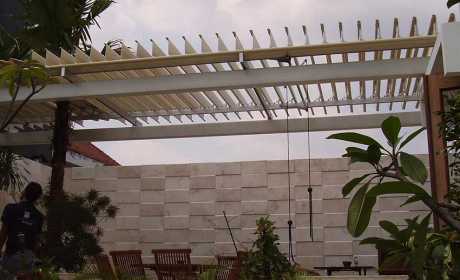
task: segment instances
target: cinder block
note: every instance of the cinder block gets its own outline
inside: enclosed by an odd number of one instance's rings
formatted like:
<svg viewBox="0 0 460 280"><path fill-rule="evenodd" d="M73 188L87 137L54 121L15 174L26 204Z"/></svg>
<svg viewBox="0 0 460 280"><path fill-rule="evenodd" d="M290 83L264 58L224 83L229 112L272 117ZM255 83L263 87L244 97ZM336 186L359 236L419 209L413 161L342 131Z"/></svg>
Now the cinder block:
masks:
<svg viewBox="0 0 460 280"><path fill-rule="evenodd" d="M141 181L141 190L165 190L165 178L163 177L151 177L149 178L142 178Z"/></svg>
<svg viewBox="0 0 460 280"><path fill-rule="evenodd" d="M242 186L245 187L258 187L267 186L267 178L266 174L248 174L242 176Z"/></svg>
<svg viewBox="0 0 460 280"><path fill-rule="evenodd" d="M191 229L190 232L190 240L188 240L192 243L214 243L216 234L214 229ZM200 255L196 253L195 255Z"/></svg>
<svg viewBox="0 0 460 280"><path fill-rule="evenodd" d="M106 192L117 191L117 179L113 178L114 179L98 179L94 180L94 188L98 191L102 192Z"/></svg>
<svg viewBox="0 0 460 280"><path fill-rule="evenodd" d="M71 192L76 193L82 193L87 192L92 189L94 189L94 181L92 180L84 179L81 179L77 180L72 180L71 183Z"/></svg>
<svg viewBox="0 0 460 280"><path fill-rule="evenodd" d="M310 205L308 198L307 200L296 200L295 203L295 211L297 214L310 213L310 209L309 205ZM312 207L313 213L323 213L322 205L323 201L323 200L312 199Z"/></svg>
<svg viewBox="0 0 460 280"><path fill-rule="evenodd" d="M259 201L263 200L266 201L268 197L268 191L267 187L260 187L256 188L243 188L241 191L241 196L242 200L247 201Z"/></svg>
<svg viewBox="0 0 460 280"><path fill-rule="evenodd" d="M323 200L323 212L326 213L346 213L348 210L349 200L348 198L346 199L339 199Z"/></svg>
<svg viewBox="0 0 460 280"><path fill-rule="evenodd" d="M164 177L166 174L166 166L162 165L151 165L147 166L142 166L141 169L141 177Z"/></svg>
<svg viewBox="0 0 460 280"><path fill-rule="evenodd" d="M72 179L93 179L95 176L95 169L91 167L75 167L73 168L72 169Z"/></svg>
<svg viewBox="0 0 460 280"><path fill-rule="evenodd" d="M115 242L117 239L117 234L116 230L105 230L101 238L101 242Z"/></svg>
<svg viewBox="0 0 460 280"><path fill-rule="evenodd" d="M140 207L140 215L144 217L157 216L163 216L164 214L164 204L162 203L154 203L150 204L141 204Z"/></svg>
<svg viewBox="0 0 460 280"><path fill-rule="evenodd" d="M296 213L295 216L295 223L296 227L309 227L310 225L310 214L308 213ZM313 214L313 217L312 222L313 226L321 227L325 225L324 218L324 214Z"/></svg>
<svg viewBox="0 0 460 280"><path fill-rule="evenodd" d="M215 213L215 203L213 202L206 202L200 203L202 202L198 203L190 203L190 215L196 215L209 216L213 216Z"/></svg>
<svg viewBox="0 0 460 280"><path fill-rule="evenodd" d="M140 205L138 204L118 204L117 207L119 208L119 212L117 213L117 217L124 216L140 216Z"/></svg>
<svg viewBox="0 0 460 280"><path fill-rule="evenodd" d="M349 167L351 171L352 170L364 170L369 171L374 170L373 166L368 163L358 162L354 162L356 163L350 163Z"/></svg>
<svg viewBox="0 0 460 280"><path fill-rule="evenodd" d="M372 255L359 255L358 258L358 264L362 266L369 266L378 267L378 256L376 255L370 256Z"/></svg>
<svg viewBox="0 0 460 280"><path fill-rule="evenodd" d="M231 243L232 241L229 230L227 229L218 229L216 230L215 231L215 241L217 242L227 243ZM240 235L240 230L238 229L232 229L232 233L234 237L239 237ZM217 244L219 243L215 243L217 248Z"/></svg>
<svg viewBox="0 0 460 280"><path fill-rule="evenodd" d="M273 174L268 174L268 183L267 181L268 186L280 187L283 186L288 186L289 177L290 175L292 180L294 176L293 174L289 175L287 174L289 173L275 173Z"/></svg>
<svg viewBox="0 0 460 280"><path fill-rule="evenodd" d="M193 189L195 189L212 188L212 189L216 188L216 176L197 176L195 177L191 177L190 187Z"/></svg>
<svg viewBox="0 0 460 280"><path fill-rule="evenodd" d="M222 189L217 189L217 196L216 201L225 201L229 202L236 201L238 202L241 201L241 189L239 188L224 188Z"/></svg>
<svg viewBox="0 0 460 280"><path fill-rule="evenodd" d="M165 235L165 231L163 230L158 230L151 229L147 230L141 230L140 233L140 238L137 238L141 241L139 242L148 243L161 243L166 241Z"/></svg>
<svg viewBox="0 0 460 280"><path fill-rule="evenodd" d="M325 256L325 262L326 266L343 266L343 261L349 261L353 262L353 257L351 256Z"/></svg>
<svg viewBox="0 0 460 280"><path fill-rule="evenodd" d="M294 198L298 200L307 199L309 198L308 187L309 186L303 185L298 185L294 187ZM315 199L323 199L323 189L325 189L321 186L312 186L312 198Z"/></svg>
<svg viewBox="0 0 460 280"><path fill-rule="evenodd" d="M255 228L243 228L242 230L241 228L239 239L238 237L239 242L246 243L250 243L249 248L253 245L252 244L256 239L257 238L255 234Z"/></svg>
<svg viewBox="0 0 460 280"><path fill-rule="evenodd" d="M117 168L118 178L140 178L141 176L141 167L139 166L121 166Z"/></svg>
<svg viewBox="0 0 460 280"><path fill-rule="evenodd" d="M191 176L208 176L212 175L212 176L216 175L217 171L217 167L215 163L199 163L195 164L191 164Z"/></svg>
<svg viewBox="0 0 460 280"><path fill-rule="evenodd" d="M350 180L348 171L338 171L336 172L322 172L322 180L323 185L344 185Z"/></svg>
<svg viewBox="0 0 460 280"><path fill-rule="evenodd" d="M264 215L249 214L247 215L242 215L241 218L241 228L244 229L251 229L252 232L254 232L256 227L256 223L259 218L264 217L266 216Z"/></svg>
<svg viewBox="0 0 460 280"><path fill-rule="evenodd" d="M115 217L116 221L117 229L121 230L126 229L139 229L139 217Z"/></svg>
<svg viewBox="0 0 460 280"><path fill-rule="evenodd" d="M190 176L191 174L191 166L188 164L175 164L173 165L166 165L166 176L171 177L186 176Z"/></svg>
<svg viewBox="0 0 460 280"><path fill-rule="evenodd" d="M380 220L378 221L386 220L390 221L394 223L399 226L403 226L407 224L405 220L407 219L411 219L417 216L419 216L422 218L426 216L429 212L423 211L410 211L412 212L406 211L381 211L378 215L374 220ZM376 224L375 221L374 224Z"/></svg>
<svg viewBox="0 0 460 280"><path fill-rule="evenodd" d="M168 203L188 203L190 199L189 194L189 190L169 190L165 191L165 202Z"/></svg>
<svg viewBox="0 0 460 280"><path fill-rule="evenodd" d="M241 213L241 202L216 202L215 207L216 205L215 214L218 215L222 215L223 213L223 211L225 211L227 215L240 215Z"/></svg>
<svg viewBox="0 0 460 280"><path fill-rule="evenodd" d="M250 162L242 162L241 165L241 173L244 174L262 174L266 173L266 162L264 161L252 161Z"/></svg>
<svg viewBox="0 0 460 280"><path fill-rule="evenodd" d="M202 256L196 256L192 255L191 257L191 261L192 263L207 264L211 265L215 264L216 261L214 255L215 257L215 253L214 247L211 247L209 253L212 255ZM194 247L199 247L200 244L192 244L192 251Z"/></svg>
<svg viewBox="0 0 460 280"><path fill-rule="evenodd" d="M268 188L268 195L267 199L270 200L276 201L279 200L289 200L289 190L288 186L284 186L286 187L272 187ZM291 186L290 193L291 191L291 199L294 199L294 186ZM252 190L252 187L251 189L248 190Z"/></svg>
<svg viewBox="0 0 460 280"><path fill-rule="evenodd" d="M216 187L219 188L240 188L242 185L242 176L240 175L223 175L221 176L217 176L216 179Z"/></svg>
<svg viewBox="0 0 460 280"><path fill-rule="evenodd" d="M214 202L216 199L216 189L191 189L190 192L190 201L193 202Z"/></svg>
<svg viewBox="0 0 460 280"><path fill-rule="evenodd" d="M138 241L140 237L140 233L139 230L117 230L115 233L115 242L134 242Z"/></svg>
<svg viewBox="0 0 460 280"><path fill-rule="evenodd" d="M287 173L288 171L288 161L286 160L276 160L274 161L267 161L266 163L266 167L267 173ZM290 161L289 172L295 172L295 164L293 160Z"/></svg>
<svg viewBox="0 0 460 280"><path fill-rule="evenodd" d="M352 242L325 242L324 245L324 253L325 255L336 256L346 256L353 255L353 247Z"/></svg>
<svg viewBox="0 0 460 280"><path fill-rule="evenodd" d="M165 215L168 216L185 216L189 215L190 211L190 204L188 203L168 203L166 204L165 205Z"/></svg>
<svg viewBox="0 0 460 280"><path fill-rule="evenodd" d="M137 242L119 242L117 243L116 244L116 250L135 250L139 248L139 243Z"/></svg>
<svg viewBox="0 0 460 280"><path fill-rule="evenodd" d="M274 226L277 228L288 228L289 215L285 214L270 214L270 219L274 222ZM291 217L293 222L294 227L295 226L295 222L293 217Z"/></svg>
<svg viewBox="0 0 460 280"><path fill-rule="evenodd" d="M347 214L345 213L336 213L332 214L324 214L324 226L329 227L345 227L347 223Z"/></svg>
<svg viewBox="0 0 460 280"><path fill-rule="evenodd" d="M190 228L193 229L199 229L208 228L206 229L214 228L215 226L214 216L190 216Z"/></svg>
<svg viewBox="0 0 460 280"><path fill-rule="evenodd" d="M120 191L128 191L135 190L140 191L141 185L140 179L118 179L117 182L117 190Z"/></svg>
<svg viewBox="0 0 460 280"><path fill-rule="evenodd" d="M319 242L324 240L324 228L322 227L313 227L313 241L311 237L310 227L302 227L296 226L295 231L295 240L298 242L310 242L314 241L315 242Z"/></svg>
<svg viewBox="0 0 460 280"><path fill-rule="evenodd" d="M268 213L273 214L285 214L289 213L289 205L288 201L268 201ZM294 213L295 209L295 202L293 199L291 202L291 213Z"/></svg>
<svg viewBox="0 0 460 280"><path fill-rule="evenodd" d="M164 228L163 217L155 216L151 216L153 217L141 217L140 220L140 228L141 230L150 229L162 229Z"/></svg>
<svg viewBox="0 0 460 280"><path fill-rule="evenodd" d="M227 222L221 212L220 215L218 215L214 216L214 227L217 229L227 229L229 225L231 229L236 229L241 228L241 216L239 215L227 215L228 224L227 226Z"/></svg>
<svg viewBox="0 0 460 280"><path fill-rule="evenodd" d="M241 173L241 163L239 162L231 162L227 163L217 163L216 166L216 175L240 175Z"/></svg>
<svg viewBox="0 0 460 280"><path fill-rule="evenodd" d="M322 171L348 171L349 169L349 159L347 158L336 158L332 159L322 159L321 161Z"/></svg>
<svg viewBox="0 0 460 280"><path fill-rule="evenodd" d="M309 164L308 159L296 159L298 160L294 160L295 172L298 173L308 173L308 170L311 168L311 171L314 172L318 172L322 171L322 168L321 159L310 159L310 163Z"/></svg>
<svg viewBox="0 0 460 280"><path fill-rule="evenodd" d="M279 237L280 243L286 242L287 243L289 239L289 233L288 228L281 228L277 227L275 230L275 235L276 233ZM287 253L288 251L286 250L285 252ZM294 239L294 236L293 237Z"/></svg>
<svg viewBox="0 0 460 280"><path fill-rule="evenodd" d="M324 228L324 237L325 241L352 241L352 236L350 235L345 227L328 227Z"/></svg>
<svg viewBox="0 0 460 280"><path fill-rule="evenodd" d="M215 254L218 255L234 255L236 254L235 249L233 243L229 242L223 242L221 243L215 243Z"/></svg>
<svg viewBox="0 0 460 280"><path fill-rule="evenodd" d="M190 247L191 247L192 251L192 257L197 261L202 261L204 260L208 262L213 260L211 259L213 259L215 255L214 248L214 242L210 243L202 243L196 244L198 243L192 243Z"/></svg>
<svg viewBox="0 0 460 280"><path fill-rule="evenodd" d="M262 215L267 214L267 201L243 201L242 204L242 214L260 214Z"/></svg>
<svg viewBox="0 0 460 280"><path fill-rule="evenodd" d="M115 219L109 218L105 219L103 219L98 222L98 226L99 226L103 229L104 233L106 231L112 231L116 230L116 223Z"/></svg>
<svg viewBox="0 0 460 280"><path fill-rule="evenodd" d="M165 217L164 218L164 228L168 230L169 229L188 229L190 226L190 221L188 216L167 216Z"/></svg>
<svg viewBox="0 0 460 280"><path fill-rule="evenodd" d="M128 203L139 203L140 201L140 192L138 191L119 191L113 193L114 195L114 202L115 204Z"/></svg>
<svg viewBox="0 0 460 280"><path fill-rule="evenodd" d="M353 255L374 255L374 256L378 254L377 250L374 245L362 245L361 246L360 241L353 241Z"/></svg>
<svg viewBox="0 0 460 280"><path fill-rule="evenodd" d="M315 186L319 186L323 184L323 181L322 172L311 172L310 174L308 173L295 173L293 177L293 184L297 186L303 186L308 185Z"/></svg>
<svg viewBox="0 0 460 280"><path fill-rule="evenodd" d="M335 185L333 186L323 186L323 199L341 199L343 198L342 191L344 185Z"/></svg>
<svg viewBox="0 0 460 280"><path fill-rule="evenodd" d="M309 269L313 269L314 267L323 266L324 266L324 257L320 256L303 256L297 255L296 260L297 263L302 267Z"/></svg>
<svg viewBox="0 0 460 280"><path fill-rule="evenodd" d="M119 167L107 166L97 166L93 169L95 169L95 178L98 179L108 179L112 178L113 179L117 178L117 168Z"/></svg>
<svg viewBox="0 0 460 280"><path fill-rule="evenodd" d="M188 177L167 177L165 181L165 189L169 190L174 189L189 189L190 185L190 178Z"/></svg>
<svg viewBox="0 0 460 280"><path fill-rule="evenodd" d="M170 230L166 230L164 231L165 237L165 242L174 243L188 243L190 234L188 229L172 229Z"/></svg>
<svg viewBox="0 0 460 280"><path fill-rule="evenodd" d="M142 203L163 203L165 200L165 191L143 191L141 196L140 199Z"/></svg>
<svg viewBox="0 0 460 280"><path fill-rule="evenodd" d="M295 246L296 248L296 254L299 256L322 256L324 253L324 246L323 242L296 242Z"/></svg>

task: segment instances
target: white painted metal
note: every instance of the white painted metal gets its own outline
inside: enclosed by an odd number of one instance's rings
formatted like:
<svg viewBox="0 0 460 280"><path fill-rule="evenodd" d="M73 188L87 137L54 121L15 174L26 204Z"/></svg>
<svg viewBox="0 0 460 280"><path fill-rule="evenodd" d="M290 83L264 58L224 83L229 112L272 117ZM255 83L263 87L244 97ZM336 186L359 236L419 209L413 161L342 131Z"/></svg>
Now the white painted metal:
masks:
<svg viewBox="0 0 460 280"><path fill-rule="evenodd" d="M130 140L157 139L201 137L241 135L267 134L284 133L286 130L286 122L282 120L263 120L261 121L245 121L202 124L178 125L173 125L150 127L141 127L73 130L70 136L70 141L75 142L125 141ZM319 117L310 119L310 131L324 131L343 130L362 129L378 127L382 121L392 114L368 114L364 115L352 115L333 117ZM0 146L7 146L41 144L49 144L52 138L52 131L37 131L35 132L29 132L0 134ZM404 127L420 125L420 112L405 112L398 114ZM306 132L306 118L290 119L289 126L289 132ZM366 121L362 120L366 117Z"/></svg>

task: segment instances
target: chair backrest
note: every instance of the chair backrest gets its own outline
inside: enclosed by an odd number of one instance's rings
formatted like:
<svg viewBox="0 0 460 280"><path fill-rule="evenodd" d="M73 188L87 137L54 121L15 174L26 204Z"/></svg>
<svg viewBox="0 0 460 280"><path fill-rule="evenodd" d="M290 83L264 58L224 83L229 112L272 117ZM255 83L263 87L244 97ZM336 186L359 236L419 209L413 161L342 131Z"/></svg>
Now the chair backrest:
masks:
<svg viewBox="0 0 460 280"><path fill-rule="evenodd" d="M94 263L96 264L98 277L99 276L102 280L115 280L117 279L115 275L111 264L108 255L104 254L100 254L102 255L95 256L94 259Z"/></svg>
<svg viewBox="0 0 460 280"><path fill-rule="evenodd" d="M110 252L118 279L126 279L126 278L130 279L134 278L135 279L144 279L146 275L144 270L141 256L143 251L139 250L127 250L125 251L112 251Z"/></svg>
<svg viewBox="0 0 460 280"><path fill-rule="evenodd" d="M218 280L228 280L232 279L230 277L237 272L234 271L237 269L238 263L238 257L236 256L218 256L220 255L216 256L218 264L217 279Z"/></svg>
<svg viewBox="0 0 460 280"><path fill-rule="evenodd" d="M156 269L156 273L159 280L169 280L186 279L190 278L193 274L190 255L191 255L191 249L159 249L157 250L152 250L155 259Z"/></svg>

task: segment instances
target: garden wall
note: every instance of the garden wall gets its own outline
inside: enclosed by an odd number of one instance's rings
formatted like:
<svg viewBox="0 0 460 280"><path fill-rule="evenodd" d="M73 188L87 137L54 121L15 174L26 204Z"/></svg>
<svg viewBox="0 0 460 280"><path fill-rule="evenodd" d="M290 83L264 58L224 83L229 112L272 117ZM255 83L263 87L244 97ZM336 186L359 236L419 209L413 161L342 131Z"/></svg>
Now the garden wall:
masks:
<svg viewBox="0 0 460 280"><path fill-rule="evenodd" d="M191 247L194 262L210 261L217 254L235 254L222 212L226 212L239 248L250 248L257 217L269 214L276 223L280 237L282 250L286 253L288 246L288 184L287 161L258 161L251 162L218 163L121 167L74 168L66 170L66 189L77 192L94 188L111 197L120 210L116 219L104 222L105 233L102 244L106 250L142 249L147 262L152 262L150 250L158 248L172 248ZM294 224L294 248L297 261L307 267L323 265L340 265L345 260L352 260L356 255L360 265L377 265L376 251L370 246L359 246L359 239L352 238L346 231L346 215L349 199L343 199L341 193L342 186L351 178L364 174L368 166L357 164L350 165L347 159L314 159L311 165L311 183L313 187L313 223L314 241L309 236L308 197L307 192L308 172L306 160L291 160L291 211ZM370 227L364 236L383 236L377 222L382 219L388 219L402 225L405 219L426 213L425 207L417 203L400 209L405 197L394 196L379 199ZM426 163L428 157L420 156Z"/></svg>

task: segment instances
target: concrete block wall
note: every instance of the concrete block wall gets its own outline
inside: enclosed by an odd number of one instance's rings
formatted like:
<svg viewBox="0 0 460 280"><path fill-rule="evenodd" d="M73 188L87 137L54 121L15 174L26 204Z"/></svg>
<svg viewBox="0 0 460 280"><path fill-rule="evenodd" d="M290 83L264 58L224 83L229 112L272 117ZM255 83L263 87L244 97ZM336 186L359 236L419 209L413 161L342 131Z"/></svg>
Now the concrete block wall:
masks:
<svg viewBox="0 0 460 280"><path fill-rule="evenodd" d="M66 170L66 190L79 192L95 188L111 198L121 210L116 219L104 222L105 233L102 242L105 250L142 249L147 262L153 262L150 256L153 248L192 248L193 262L211 262L216 254L235 254L222 212L226 213L240 249L250 248L254 238L255 222L260 216L268 215L275 221L281 241L280 246L284 253L288 251L288 236L289 204L294 225L293 237L296 260L306 267L325 265L339 265L345 260L352 260L356 256L360 265L377 265L377 253L371 246L359 246L359 239L371 236L384 236L378 225L378 220L389 219L403 226L405 218L426 214L424 205L416 204L403 208L399 208L405 197L395 196L380 198L373 214L370 227L361 238L352 238L346 231L346 216L349 200L342 197L341 190L345 183L369 170L369 166L361 164L349 164L348 159L312 159L310 180L313 190L313 225L314 241L309 236L308 193L307 195L308 171L307 159L291 160L288 174L287 161L266 161L117 167L75 168ZM428 161L426 156L420 156L424 161ZM289 180L291 185L289 194Z"/></svg>

